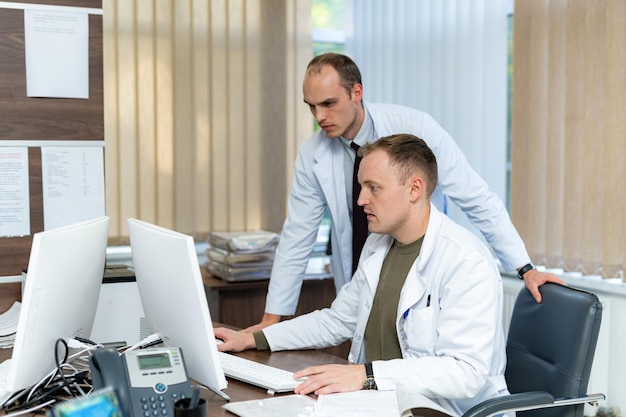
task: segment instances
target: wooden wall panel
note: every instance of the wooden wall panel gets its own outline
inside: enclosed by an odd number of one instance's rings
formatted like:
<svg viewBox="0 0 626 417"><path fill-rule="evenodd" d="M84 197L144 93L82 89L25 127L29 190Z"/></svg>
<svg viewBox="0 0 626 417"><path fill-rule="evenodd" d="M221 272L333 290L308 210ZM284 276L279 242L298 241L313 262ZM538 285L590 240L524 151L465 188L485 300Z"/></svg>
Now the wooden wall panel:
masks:
<svg viewBox="0 0 626 417"><path fill-rule="evenodd" d="M82 7L91 8L102 8L102 0L14 0L12 1L17 3L34 4L53 5L58 6Z"/></svg>
<svg viewBox="0 0 626 417"><path fill-rule="evenodd" d="M104 140L103 93L103 59L102 15L89 15L89 99L34 98L26 96L26 77L24 39L24 26L23 9L0 8L0 140L5 141ZM37 147L29 147L30 236L0 238L0 276L18 275L27 267L32 239L32 234L43 230L43 198L41 168L41 150ZM67 0L63 1L22 1L21 3L101 8L101 0Z"/></svg>
<svg viewBox="0 0 626 417"><path fill-rule="evenodd" d="M102 23L102 16L89 15L89 100L26 97L26 76L24 42L24 25L23 10L0 8L0 83L0 140L104 140L103 99Z"/></svg>

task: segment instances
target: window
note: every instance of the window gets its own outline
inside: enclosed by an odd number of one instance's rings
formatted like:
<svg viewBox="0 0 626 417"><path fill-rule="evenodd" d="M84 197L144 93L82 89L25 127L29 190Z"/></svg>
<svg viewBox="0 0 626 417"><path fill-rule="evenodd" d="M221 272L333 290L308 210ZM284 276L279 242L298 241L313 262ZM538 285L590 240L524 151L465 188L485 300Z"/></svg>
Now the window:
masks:
<svg viewBox="0 0 626 417"><path fill-rule="evenodd" d="M312 20L313 26L312 30L313 44L313 54L316 56L322 53L329 52L345 53L345 4L344 0L313 0Z"/></svg>

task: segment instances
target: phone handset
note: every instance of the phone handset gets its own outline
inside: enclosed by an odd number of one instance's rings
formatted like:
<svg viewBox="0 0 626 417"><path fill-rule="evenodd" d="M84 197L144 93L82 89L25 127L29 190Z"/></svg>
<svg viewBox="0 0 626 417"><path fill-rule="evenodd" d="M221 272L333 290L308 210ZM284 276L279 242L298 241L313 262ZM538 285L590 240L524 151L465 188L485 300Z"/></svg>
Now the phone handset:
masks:
<svg viewBox="0 0 626 417"><path fill-rule="evenodd" d="M90 365L94 389L111 387L115 389L124 415L134 417L144 416L145 411L156 412L160 415L174 415L174 404L178 399L191 397L192 391L187 374L181 349L173 347L145 349L127 352L120 356L116 351L108 349L96 349L90 358Z"/></svg>
<svg viewBox="0 0 626 417"><path fill-rule="evenodd" d="M131 399L129 391L130 387L125 367L124 362L117 351L109 349L98 349L94 351L89 360L92 380L94 390L106 387L112 387L116 392L123 416L133 416L130 405Z"/></svg>

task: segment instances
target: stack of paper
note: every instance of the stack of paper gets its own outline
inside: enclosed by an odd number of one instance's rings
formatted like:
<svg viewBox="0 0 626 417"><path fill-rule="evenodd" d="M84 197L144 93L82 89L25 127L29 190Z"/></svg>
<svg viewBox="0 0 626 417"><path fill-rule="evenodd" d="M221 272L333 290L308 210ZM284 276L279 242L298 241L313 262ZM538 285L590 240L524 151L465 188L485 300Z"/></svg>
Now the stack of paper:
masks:
<svg viewBox="0 0 626 417"><path fill-rule="evenodd" d="M209 273L228 281L245 281L265 279L269 279L273 263L275 250L278 243L279 234L265 231L256 231L252 232L211 232L208 239L209 247L207 254L207 266Z"/></svg>
<svg viewBox="0 0 626 417"><path fill-rule="evenodd" d="M259 230L260 231L240 232L211 232L209 236L209 244L214 247L237 253L256 253L270 251L274 251L278 243L279 235L275 233Z"/></svg>
<svg viewBox="0 0 626 417"><path fill-rule="evenodd" d="M10 348L14 346L15 336L17 329L21 306L20 302L15 301L10 309L0 315L0 348Z"/></svg>

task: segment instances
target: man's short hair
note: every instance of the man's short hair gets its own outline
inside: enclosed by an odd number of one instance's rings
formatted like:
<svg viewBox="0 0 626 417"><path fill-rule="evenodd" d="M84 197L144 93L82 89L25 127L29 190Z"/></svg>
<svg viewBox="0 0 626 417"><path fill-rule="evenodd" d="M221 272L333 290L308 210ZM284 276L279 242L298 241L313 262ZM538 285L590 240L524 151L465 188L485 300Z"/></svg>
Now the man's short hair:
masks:
<svg viewBox="0 0 626 417"><path fill-rule="evenodd" d="M424 176L426 188L427 196L431 196L438 182L438 175L437 164L435 156L424 140L410 134L397 134L385 137L374 142L363 145L359 150L359 155L365 156L370 153L376 150L381 150L387 153L390 159L390 165L396 169L400 184L404 184L412 176L419 172Z"/></svg>
<svg viewBox="0 0 626 417"><path fill-rule="evenodd" d="M362 84L360 70L354 61L346 55L329 52L314 57L309 63L307 67L306 74L315 73L319 73L324 66L329 66L335 69L339 76L342 85L348 92L350 94L354 85L357 84Z"/></svg>

